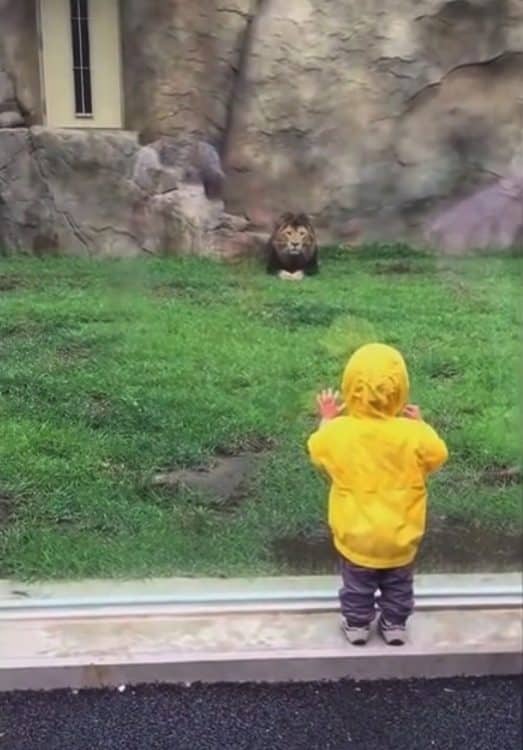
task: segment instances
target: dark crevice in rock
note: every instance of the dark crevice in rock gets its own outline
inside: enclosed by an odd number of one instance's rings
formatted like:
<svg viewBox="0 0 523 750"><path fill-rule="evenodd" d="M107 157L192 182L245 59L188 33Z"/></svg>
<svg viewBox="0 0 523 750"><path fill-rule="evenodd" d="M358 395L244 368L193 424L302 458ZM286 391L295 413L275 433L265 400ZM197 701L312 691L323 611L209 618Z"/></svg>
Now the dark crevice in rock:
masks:
<svg viewBox="0 0 523 750"><path fill-rule="evenodd" d="M90 243L78 225L69 212L58 207L55 197L49 183L50 181L39 158L40 150L34 139L34 134L32 130L28 129L27 134L29 143L29 147L35 167L45 187L48 199L57 215L61 216L63 220L72 233L84 247L87 254L91 255Z"/></svg>
<svg viewBox="0 0 523 750"><path fill-rule="evenodd" d="M23 111L16 92L16 80L9 72L0 67L0 129L15 128L24 127L27 113Z"/></svg>
<svg viewBox="0 0 523 750"><path fill-rule="evenodd" d="M226 110L222 141L219 148L219 152L223 163L226 165L231 136L234 128L238 102L244 94L247 69L255 36L257 20L270 0L252 0L253 6L251 11L246 17L246 23L238 55L237 63L233 68L234 75L230 93L226 106Z"/></svg>
<svg viewBox="0 0 523 750"><path fill-rule="evenodd" d="M14 76L9 76L13 87L14 96L14 100L18 111L21 115L24 121L24 124L28 124L30 121L30 113L27 109L23 104L18 94L17 81Z"/></svg>
<svg viewBox="0 0 523 750"><path fill-rule="evenodd" d="M239 9L235 8L217 8L215 13L231 14L236 15L242 18L248 18L249 14L245 13Z"/></svg>
<svg viewBox="0 0 523 750"><path fill-rule="evenodd" d="M25 151L25 146L13 152L6 161L0 163L0 172L8 170Z"/></svg>

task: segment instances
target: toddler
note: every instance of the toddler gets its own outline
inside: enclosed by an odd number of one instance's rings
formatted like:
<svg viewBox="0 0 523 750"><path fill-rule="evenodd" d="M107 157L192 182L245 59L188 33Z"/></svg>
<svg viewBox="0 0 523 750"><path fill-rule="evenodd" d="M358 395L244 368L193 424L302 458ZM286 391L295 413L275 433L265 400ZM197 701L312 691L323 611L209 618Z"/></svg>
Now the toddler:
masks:
<svg viewBox="0 0 523 750"><path fill-rule="evenodd" d="M308 448L313 464L324 471L331 481L328 517L335 547L340 556L340 566L343 583L339 593L342 613L342 628L350 643L361 646L367 642L375 612L375 594L380 591L378 631L389 645L404 645L406 638L406 623L413 610L413 562L425 530L426 514L426 478L446 461L448 455L445 443L429 425L423 421L418 407L407 403L409 388L408 374L402 355L391 347L376 343L363 346L354 353L347 364L342 381L342 405L336 392L324 391L317 397L321 420L319 428L309 437Z"/></svg>

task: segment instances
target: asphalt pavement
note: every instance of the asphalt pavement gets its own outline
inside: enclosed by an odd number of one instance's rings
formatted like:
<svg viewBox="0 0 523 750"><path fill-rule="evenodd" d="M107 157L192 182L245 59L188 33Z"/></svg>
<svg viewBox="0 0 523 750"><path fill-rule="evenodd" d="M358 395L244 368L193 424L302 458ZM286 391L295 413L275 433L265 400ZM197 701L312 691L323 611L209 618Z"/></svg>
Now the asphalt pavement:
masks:
<svg viewBox="0 0 523 750"><path fill-rule="evenodd" d="M522 750L522 681L519 677L495 678L358 683L349 682L266 685L241 685L147 686L114 690L38 693L0 693L0 748L7 750L294 750L465 750Z"/></svg>

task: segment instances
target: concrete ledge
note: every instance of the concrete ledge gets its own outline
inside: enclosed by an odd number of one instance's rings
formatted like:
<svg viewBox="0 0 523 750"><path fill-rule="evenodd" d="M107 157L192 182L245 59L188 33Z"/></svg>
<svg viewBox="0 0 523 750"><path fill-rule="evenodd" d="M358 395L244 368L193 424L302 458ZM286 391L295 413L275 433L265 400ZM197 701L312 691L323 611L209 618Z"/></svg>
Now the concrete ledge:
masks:
<svg viewBox="0 0 523 750"><path fill-rule="evenodd" d="M301 681L347 677L363 680L422 677L445 677L520 673L523 667L521 610L419 611L412 620L410 644L402 648L386 647L376 635L365 648L350 647L339 631L337 617L331 613L280 613L274 612L166 617L159 616L97 619L29 619L0 621L0 690L107 687L152 682L188 683L194 682Z"/></svg>

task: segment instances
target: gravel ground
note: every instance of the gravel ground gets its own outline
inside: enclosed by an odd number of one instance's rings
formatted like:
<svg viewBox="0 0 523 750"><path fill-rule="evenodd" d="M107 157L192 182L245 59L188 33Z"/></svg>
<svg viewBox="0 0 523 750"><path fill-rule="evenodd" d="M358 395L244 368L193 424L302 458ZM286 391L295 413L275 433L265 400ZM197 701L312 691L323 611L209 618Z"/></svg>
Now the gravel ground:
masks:
<svg viewBox="0 0 523 750"><path fill-rule="evenodd" d="M119 691L101 691L0 694L0 747L9 750L289 750L296 748L306 750L460 750L522 750L522 681L518 678L473 679L363 683L346 682L279 685L147 686Z"/></svg>

